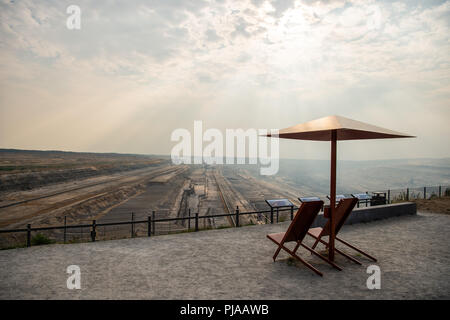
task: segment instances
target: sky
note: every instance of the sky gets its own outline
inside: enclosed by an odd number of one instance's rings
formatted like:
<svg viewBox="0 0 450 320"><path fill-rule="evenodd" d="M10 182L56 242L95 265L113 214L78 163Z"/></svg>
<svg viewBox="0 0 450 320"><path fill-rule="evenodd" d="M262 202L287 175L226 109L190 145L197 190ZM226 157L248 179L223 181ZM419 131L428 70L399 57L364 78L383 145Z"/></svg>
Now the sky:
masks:
<svg viewBox="0 0 450 320"><path fill-rule="evenodd" d="M338 148L338 158L352 160L450 157L450 40L450 1L305 1L277 0L203 1L199 0L123 1L1 0L0 5L0 148L155 154L169 154L175 143L170 140L171 133L178 128L193 130L194 120L202 120L204 128L231 129L236 128L279 129L329 115L339 115L417 136L413 139L340 142ZM329 159L329 143L280 140L280 156L284 158ZM80 29L67 29L67 7L75 4L81 9Z"/></svg>

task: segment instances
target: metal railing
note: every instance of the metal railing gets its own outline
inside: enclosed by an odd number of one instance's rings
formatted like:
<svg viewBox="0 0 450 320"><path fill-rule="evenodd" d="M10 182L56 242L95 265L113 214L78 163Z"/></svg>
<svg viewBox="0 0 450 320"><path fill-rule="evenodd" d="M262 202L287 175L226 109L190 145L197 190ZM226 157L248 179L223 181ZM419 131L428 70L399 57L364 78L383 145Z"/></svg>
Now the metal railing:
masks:
<svg viewBox="0 0 450 320"><path fill-rule="evenodd" d="M41 227L33 227L28 223L26 228L8 229L0 230L0 235L5 234L22 234L26 235L25 241L28 248L32 245L32 240L31 236L32 232L57 231L62 231L62 243L78 241L68 241L66 237L70 234L73 238L74 234L69 231L76 229L80 230L77 240L84 241L86 233L88 236L88 240L94 242L99 239L98 234L99 230L103 227L103 235L105 239L106 227L117 226L131 226L130 230L124 232L129 232L132 238L138 236L137 226L144 226L146 236L150 237L156 235L156 228L157 224L177 222L182 222L183 227L187 221L187 227L175 230L174 233L187 232L196 232L202 229L199 224L200 220L225 217L234 217L235 227L240 227L240 219L242 216L253 215L257 215L257 221L261 224L272 223L286 220L287 216L281 217L281 213L289 212L291 221L295 210L299 208L296 206L282 208L272 208L269 210L264 210L245 212L240 212L239 207L232 213L227 213L199 216L198 212L192 215L190 208L188 216L172 218L156 218L156 211L152 211L145 219L135 220L135 215L131 212L131 219L127 221L103 222L98 222L93 219L90 223L71 225L67 225L65 216L64 218L64 225ZM414 200L415 199L428 199L436 197L450 196L450 187L446 186L437 186L433 187L410 188L400 189L390 189L386 190L386 203L391 203ZM123 233L117 238L127 238L123 234L124 230L119 230ZM88 228L88 232L83 231Z"/></svg>
<svg viewBox="0 0 450 320"><path fill-rule="evenodd" d="M67 244L67 233L72 229L89 228L90 230L89 236L91 241L94 242L97 240L97 235L98 229L102 227L130 225L131 229L130 233L132 238L136 236L136 231L135 227L138 225L145 225L146 229L146 235L149 237L156 234L156 224L159 223L170 222L187 221L188 223L187 232L192 231L196 232L201 230L199 222L201 219L205 220L205 219L225 217L233 217L235 222L235 227L240 227L240 217L248 215L259 215L270 214L270 220L267 218L259 220L264 222L269 221L274 224L274 216L276 213L276 223L280 220L279 212L286 211L290 211L292 220L294 210L299 207L281 208L275 212L272 210L266 210L246 212L240 212L239 208L237 207L234 213L230 213L199 216L199 213L196 213L192 216L172 218L155 218L156 211L152 211L152 214L147 216L147 218L143 220L135 220L133 212L129 221L107 222L98 223L95 219L89 224L84 224L68 225L65 223L59 226L37 227L31 227L31 224L27 224L27 228L7 229L0 230L0 234L13 233L26 233L26 246L29 247L32 245L31 232L62 230L63 234L63 242ZM191 229L191 220L193 220L194 229ZM66 221L66 216L64 220Z"/></svg>

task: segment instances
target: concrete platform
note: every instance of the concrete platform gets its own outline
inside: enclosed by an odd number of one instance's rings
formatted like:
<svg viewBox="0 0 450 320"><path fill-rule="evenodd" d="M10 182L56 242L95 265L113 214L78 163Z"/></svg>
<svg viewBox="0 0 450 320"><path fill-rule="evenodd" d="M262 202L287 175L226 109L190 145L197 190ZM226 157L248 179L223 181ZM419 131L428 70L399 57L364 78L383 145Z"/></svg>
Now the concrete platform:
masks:
<svg viewBox="0 0 450 320"><path fill-rule="evenodd" d="M7 299L450 299L450 248L447 232L450 228L450 215L420 214L389 219L343 226L340 236L379 258L377 264L381 269L381 290L369 290L366 285L367 277L366 268L373 263L345 249L364 263L361 267L338 255L337 263L345 269L338 272L300 248L300 254L324 272L324 278L319 277L302 265L291 261L285 253L281 253L276 263L271 258L276 248L274 244L266 238L266 234L285 231L289 222L271 225L241 227L184 234L78 244L39 246L28 248L0 251L0 299ZM73 263L81 268L81 290L69 290L66 286L67 277L66 268Z"/></svg>

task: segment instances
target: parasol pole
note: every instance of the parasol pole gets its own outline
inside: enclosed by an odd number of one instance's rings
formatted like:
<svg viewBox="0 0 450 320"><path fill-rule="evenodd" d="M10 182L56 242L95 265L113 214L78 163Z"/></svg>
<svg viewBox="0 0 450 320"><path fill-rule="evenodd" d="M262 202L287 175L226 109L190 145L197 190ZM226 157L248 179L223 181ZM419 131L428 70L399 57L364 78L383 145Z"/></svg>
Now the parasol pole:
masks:
<svg viewBox="0 0 450 320"><path fill-rule="evenodd" d="M329 248L329 259L334 262L335 235L335 214L336 192L336 169L337 155L336 151L337 147L337 130L331 130L331 162L330 193L330 225Z"/></svg>

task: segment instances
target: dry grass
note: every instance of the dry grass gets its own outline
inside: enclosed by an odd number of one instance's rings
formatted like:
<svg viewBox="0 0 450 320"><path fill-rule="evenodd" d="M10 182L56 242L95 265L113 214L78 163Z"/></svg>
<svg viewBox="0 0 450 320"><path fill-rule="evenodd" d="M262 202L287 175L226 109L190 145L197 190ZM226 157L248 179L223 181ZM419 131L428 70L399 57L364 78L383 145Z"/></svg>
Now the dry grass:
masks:
<svg viewBox="0 0 450 320"><path fill-rule="evenodd" d="M420 199L412 201L417 204L417 210L420 212L428 212L446 214L450 214L450 197L444 197L440 198L426 199L428 200Z"/></svg>

